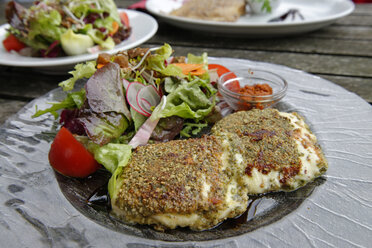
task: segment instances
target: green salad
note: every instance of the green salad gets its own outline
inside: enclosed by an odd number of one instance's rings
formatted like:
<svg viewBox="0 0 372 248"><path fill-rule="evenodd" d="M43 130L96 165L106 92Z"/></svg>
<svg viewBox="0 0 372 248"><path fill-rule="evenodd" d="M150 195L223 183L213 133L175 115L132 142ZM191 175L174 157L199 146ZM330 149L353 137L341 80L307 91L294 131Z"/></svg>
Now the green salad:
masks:
<svg viewBox="0 0 372 248"><path fill-rule="evenodd" d="M216 104L217 90L213 84L208 67L207 53L200 56L188 54L187 58L183 57L172 57L173 52L170 45L166 44L160 47L150 48L136 48L113 55L101 54L96 61L90 61L76 65L71 78L58 84L66 93L66 98L60 102L52 103L49 109L37 110L33 117L37 117L47 113L52 113L60 122L62 127L52 145L49 155L50 163L55 169L63 174L70 176L84 177L95 171L97 163L101 164L113 174L109 187L111 192L115 183L115 178L130 158L132 149L150 142L162 142L179 138L186 138L197 135L206 127L220 118L220 113L215 109ZM73 174L68 167L76 162L80 168L82 163L87 164L86 160L81 162L83 152L78 152L77 158L78 162L72 160L64 153L71 153L70 148L74 154L81 149L87 150L92 157L90 161L92 165L88 170L82 169L81 173ZM84 86L79 88L77 80L85 80ZM71 148L73 143L78 146L77 142L81 144L80 148Z"/></svg>
<svg viewBox="0 0 372 248"><path fill-rule="evenodd" d="M14 1L10 1L7 5L6 10L6 18L11 27L8 30L9 35L3 43L5 49L9 51L14 50L18 52L22 51L23 55L43 57L56 57L70 55L75 55L107 49L112 49L117 44L129 37L131 31L129 25L128 16L123 12L119 13L113 0L42 0L36 2L28 9Z"/></svg>

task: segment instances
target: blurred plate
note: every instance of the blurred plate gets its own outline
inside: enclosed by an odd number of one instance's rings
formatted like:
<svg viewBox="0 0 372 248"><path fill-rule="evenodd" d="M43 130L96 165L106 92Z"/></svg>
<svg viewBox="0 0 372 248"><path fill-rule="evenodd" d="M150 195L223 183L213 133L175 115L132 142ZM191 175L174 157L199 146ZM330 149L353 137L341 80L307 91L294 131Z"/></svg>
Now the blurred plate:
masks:
<svg viewBox="0 0 372 248"><path fill-rule="evenodd" d="M352 1L348 0L282 0L280 5L276 10L269 14L247 14L241 17L235 22L222 22L192 19L168 15L171 11L180 7L185 0L147 0L146 7L149 12L161 18L165 21L177 26L190 29L204 31L228 34L232 34L245 36L250 35L255 35L251 38L263 37L280 36L308 32L324 27L349 14L354 10L354 5ZM297 16L293 21L290 16L287 20L280 22L268 22L272 19L280 16L291 9L297 9L304 18L303 20Z"/></svg>
<svg viewBox="0 0 372 248"><path fill-rule="evenodd" d="M329 163L329 169L316 185L309 185L294 192L266 195L267 199L259 202L250 209L254 212L253 218L241 226L213 229L202 232L194 232L184 228L162 232L156 231L146 226L119 224L106 212L96 210L86 204L87 195L96 188L84 180L63 177L54 173L48 162L48 151L58 127L52 115L45 115L35 119L30 118L37 105L40 110L49 107L47 103L63 99L66 94L60 89L54 90L44 96L37 98L8 120L0 129L0 240L5 247L105 247L152 248L227 248L260 247L371 247L372 239L372 217L371 213L372 201L371 179L372 169L372 107L358 96L324 79L304 72L279 65L227 58L209 58L209 62L223 65L232 70L251 68L264 69L280 75L288 81L287 96L276 106L280 111L290 112L294 111L304 116L317 138L324 151ZM103 185L105 181L100 181L98 185Z"/></svg>
<svg viewBox="0 0 372 248"><path fill-rule="evenodd" d="M92 54L86 54L74 56L70 56L55 58L47 58L27 57L5 51L2 45L0 47L0 65L16 66L21 67L34 67L50 73L71 69L78 63L89 60L93 60L96 59L98 53ZM117 45L112 50L100 51L101 52L115 53L121 50L129 49L137 46L143 43L152 37L157 32L158 25L155 19L149 15L142 12L131 10L124 10L128 15L132 29L132 32L129 38ZM6 24L1 26L0 27L0 41L4 40L6 35L6 29L10 26ZM119 9L119 11L124 11L123 9Z"/></svg>

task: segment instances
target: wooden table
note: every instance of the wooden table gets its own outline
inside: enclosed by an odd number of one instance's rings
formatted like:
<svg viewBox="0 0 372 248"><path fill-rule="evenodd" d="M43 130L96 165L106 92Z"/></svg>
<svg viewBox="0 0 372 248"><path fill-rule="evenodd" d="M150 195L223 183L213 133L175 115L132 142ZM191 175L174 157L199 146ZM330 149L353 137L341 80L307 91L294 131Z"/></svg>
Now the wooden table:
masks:
<svg viewBox="0 0 372 248"><path fill-rule="evenodd" d="M327 79L357 94L367 102L372 103L372 4L359 4L352 14L321 30L293 37L270 39L252 39L227 37L183 30L174 27L159 20L159 29L156 35L144 45L149 46L156 46L166 42L172 45L178 55L184 55L190 52L197 54L207 52L209 56L241 58L284 65L311 73ZM30 101L57 87L57 83L69 77L67 73L62 75L44 75L35 70L27 68L0 66L0 124L4 123L8 117L14 114ZM117 1L119 7L124 8L137 1ZM5 0L0 0L0 13L4 13ZM5 23L4 14L0 14L0 24Z"/></svg>

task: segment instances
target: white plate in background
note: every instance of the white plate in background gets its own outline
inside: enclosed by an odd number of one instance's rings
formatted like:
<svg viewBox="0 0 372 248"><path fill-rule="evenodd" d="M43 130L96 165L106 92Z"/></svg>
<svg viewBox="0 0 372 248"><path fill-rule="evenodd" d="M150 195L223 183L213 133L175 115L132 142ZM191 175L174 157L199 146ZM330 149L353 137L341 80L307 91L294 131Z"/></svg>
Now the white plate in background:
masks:
<svg viewBox="0 0 372 248"><path fill-rule="evenodd" d="M173 10L179 8L185 0L147 0L146 7L149 12L161 18L165 21L173 25L189 29L219 33L241 35L245 36L250 35L255 35L251 38L277 36L281 36L312 31L324 27L349 14L354 10L354 5L352 1L348 0L282 0L279 7L269 14L258 15L249 13L249 7L247 14L241 17L235 22L224 22L201 20L168 15ZM294 21L290 18L281 22L268 22L270 19L278 17L285 13L290 9L297 9L304 18L303 20L297 16Z"/></svg>
<svg viewBox="0 0 372 248"><path fill-rule="evenodd" d="M98 53L90 54L85 54L73 56L69 56L54 58L29 57L7 52L0 44L0 65L16 66L21 67L36 67L48 72L53 73L54 69L57 72L63 70L72 69L75 64L86 61L96 59ZM143 43L152 37L156 32L158 28L158 25L155 19L151 16L142 12L131 10L127 10L119 9L119 12L124 11L128 14L132 31L131 35L128 38L117 45L111 50L104 50L99 52L115 53L121 50L129 49L137 46ZM10 26L7 24L0 26L0 41L4 40L6 36L6 29Z"/></svg>

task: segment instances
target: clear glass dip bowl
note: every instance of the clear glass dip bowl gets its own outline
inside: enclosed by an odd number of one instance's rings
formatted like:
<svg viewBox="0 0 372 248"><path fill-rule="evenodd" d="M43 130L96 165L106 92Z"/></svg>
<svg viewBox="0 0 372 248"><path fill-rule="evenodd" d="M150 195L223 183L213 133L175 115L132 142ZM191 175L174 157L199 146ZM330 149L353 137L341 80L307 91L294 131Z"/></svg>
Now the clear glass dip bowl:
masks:
<svg viewBox="0 0 372 248"><path fill-rule="evenodd" d="M230 107L236 111L241 110L249 110L255 108L262 109L273 106L285 96L288 85L285 79L278 75L268 71L257 69L246 69L244 70L237 70L223 74L218 80L218 88L219 92ZM260 96L237 92L237 80L239 83L241 89L247 85L251 86L256 85L268 84L272 89L272 94Z"/></svg>

